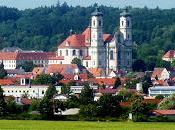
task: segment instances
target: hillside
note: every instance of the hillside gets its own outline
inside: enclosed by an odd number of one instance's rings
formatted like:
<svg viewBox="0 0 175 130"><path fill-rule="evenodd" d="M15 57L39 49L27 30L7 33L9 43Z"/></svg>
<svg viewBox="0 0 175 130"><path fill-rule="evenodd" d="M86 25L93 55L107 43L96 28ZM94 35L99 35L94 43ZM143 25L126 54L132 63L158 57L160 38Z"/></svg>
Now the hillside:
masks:
<svg viewBox="0 0 175 130"><path fill-rule="evenodd" d="M79 7L81 6L74 7L68 6L65 2L64 4L51 7L42 7L34 9L29 9L21 11L17 9L4 7L0 7L0 49L11 46L17 46L23 49L29 50L31 49L49 51L54 51L62 40L68 36L71 28L77 33L82 32L89 24L91 11L92 13L95 5L88 7ZM154 9L143 8L143 9L130 7L130 10L133 17L133 39L135 44L134 53L134 58L144 59L146 63L153 64L149 62L151 61L156 62L165 51L175 48L175 9L163 10L158 8ZM119 16L121 9L112 7L100 6L100 8L104 14L104 32L111 33L113 34L117 29L119 24Z"/></svg>

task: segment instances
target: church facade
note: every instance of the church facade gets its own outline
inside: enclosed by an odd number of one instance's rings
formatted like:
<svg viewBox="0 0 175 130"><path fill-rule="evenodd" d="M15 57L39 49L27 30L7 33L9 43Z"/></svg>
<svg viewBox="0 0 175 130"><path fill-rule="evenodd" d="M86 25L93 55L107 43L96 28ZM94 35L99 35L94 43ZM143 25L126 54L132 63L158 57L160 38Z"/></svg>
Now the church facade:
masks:
<svg viewBox="0 0 175 130"><path fill-rule="evenodd" d="M116 71L121 69L122 70L131 70L132 66L132 48L133 44L132 39L132 24L131 15L126 8L120 15L120 26L118 31L113 35L109 34L105 34L103 31L103 14L97 7L96 9L91 15L91 21L90 26L86 28L84 32L81 34L72 34L64 41L58 46L57 55L59 57L63 57L59 64L71 64L72 60L75 58L77 58L81 60L83 64L86 68L101 68L107 70L107 71L112 70Z"/></svg>
<svg viewBox="0 0 175 130"><path fill-rule="evenodd" d="M27 61L32 61L34 65L47 67L48 65L57 64L70 64L75 57L81 60L83 65L88 69L95 69L97 68L105 71L107 75L110 70L116 71L119 70L131 70L132 64L132 26L131 15L126 8L120 15L120 26L118 30L114 35L108 34L103 33L103 13L97 8L91 15L91 21L90 26L86 28L84 32L80 34L72 34L66 39L58 46L58 50L55 52L28 52L20 50L10 51L7 49L0 52L0 63L3 63L5 69L16 69L20 65Z"/></svg>

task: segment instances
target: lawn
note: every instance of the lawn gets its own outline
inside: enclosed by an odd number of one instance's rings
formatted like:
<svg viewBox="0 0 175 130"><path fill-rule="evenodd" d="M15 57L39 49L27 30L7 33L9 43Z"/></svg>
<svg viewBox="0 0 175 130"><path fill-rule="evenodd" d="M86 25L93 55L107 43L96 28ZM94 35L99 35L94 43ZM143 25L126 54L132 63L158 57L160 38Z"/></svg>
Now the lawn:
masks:
<svg viewBox="0 0 175 130"><path fill-rule="evenodd" d="M0 130L175 130L175 123L142 123L124 122L78 122L80 121L75 122L71 122L53 121L29 121L25 120L21 121L3 120L0 120Z"/></svg>

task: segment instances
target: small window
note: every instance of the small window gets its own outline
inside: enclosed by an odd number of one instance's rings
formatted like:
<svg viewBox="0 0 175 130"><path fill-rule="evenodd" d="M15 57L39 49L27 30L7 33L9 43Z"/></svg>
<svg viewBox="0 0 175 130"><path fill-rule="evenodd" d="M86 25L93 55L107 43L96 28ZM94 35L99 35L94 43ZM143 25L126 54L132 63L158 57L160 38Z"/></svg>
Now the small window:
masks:
<svg viewBox="0 0 175 130"><path fill-rule="evenodd" d="M103 25L102 24L101 20L100 22L99 20L99 26Z"/></svg>
<svg viewBox="0 0 175 130"><path fill-rule="evenodd" d="M127 22L127 27L131 26L130 25L130 22L128 20Z"/></svg>
<svg viewBox="0 0 175 130"><path fill-rule="evenodd" d="M66 50L66 56L68 56L68 50Z"/></svg>
<svg viewBox="0 0 175 130"><path fill-rule="evenodd" d="M110 53L110 60L113 60L114 58L113 50L111 50Z"/></svg>
<svg viewBox="0 0 175 130"><path fill-rule="evenodd" d="M94 19L93 24L95 27L95 21Z"/></svg>
<svg viewBox="0 0 175 130"><path fill-rule="evenodd" d="M80 50L80 56L83 56L83 52L84 51Z"/></svg>
<svg viewBox="0 0 175 130"><path fill-rule="evenodd" d="M122 26L124 26L124 21L122 21Z"/></svg>
<svg viewBox="0 0 175 130"><path fill-rule="evenodd" d="M42 90L42 94L44 94L44 90Z"/></svg>
<svg viewBox="0 0 175 130"><path fill-rule="evenodd" d="M62 56L62 50L60 50L60 56Z"/></svg>
<svg viewBox="0 0 175 130"><path fill-rule="evenodd" d="M73 56L77 55L76 54L76 50L73 50Z"/></svg>
<svg viewBox="0 0 175 130"><path fill-rule="evenodd" d="M86 62L86 67L88 67L88 62Z"/></svg>

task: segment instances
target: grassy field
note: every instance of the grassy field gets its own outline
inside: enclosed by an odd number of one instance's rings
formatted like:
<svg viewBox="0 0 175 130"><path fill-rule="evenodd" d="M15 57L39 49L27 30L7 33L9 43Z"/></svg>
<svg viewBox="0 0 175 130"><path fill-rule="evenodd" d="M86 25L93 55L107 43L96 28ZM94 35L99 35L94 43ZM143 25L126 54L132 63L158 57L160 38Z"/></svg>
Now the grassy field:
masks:
<svg viewBox="0 0 175 130"><path fill-rule="evenodd" d="M0 130L175 130L175 123L142 123L124 122L77 122L70 122L52 121L20 121L4 120L0 120Z"/></svg>

